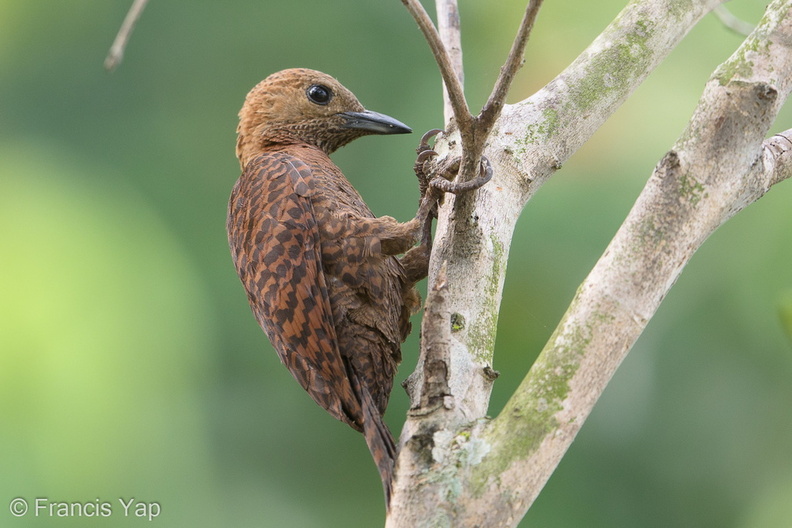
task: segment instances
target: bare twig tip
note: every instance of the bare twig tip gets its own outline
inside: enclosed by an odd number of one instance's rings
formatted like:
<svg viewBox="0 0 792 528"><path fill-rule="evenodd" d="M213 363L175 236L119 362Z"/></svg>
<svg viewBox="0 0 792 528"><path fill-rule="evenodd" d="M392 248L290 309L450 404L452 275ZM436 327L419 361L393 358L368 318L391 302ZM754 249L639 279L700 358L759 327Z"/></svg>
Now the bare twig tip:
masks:
<svg viewBox="0 0 792 528"><path fill-rule="evenodd" d="M723 5L718 5L713 10L713 12L725 27L743 36L748 36L753 30L755 26L737 17L729 11L727 7Z"/></svg>
<svg viewBox="0 0 792 528"><path fill-rule="evenodd" d="M132 32L137 21L140 17L148 1L149 0L134 0L120 28L104 62L104 68L109 71L113 71L121 62L123 58L125 49L127 45Z"/></svg>

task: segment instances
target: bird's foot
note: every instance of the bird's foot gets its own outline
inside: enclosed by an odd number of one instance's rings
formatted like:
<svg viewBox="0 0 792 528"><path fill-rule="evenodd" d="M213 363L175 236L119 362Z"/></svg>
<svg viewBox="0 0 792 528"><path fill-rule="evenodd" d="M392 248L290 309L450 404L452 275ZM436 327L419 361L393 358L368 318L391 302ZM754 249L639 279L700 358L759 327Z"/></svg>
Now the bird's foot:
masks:
<svg viewBox="0 0 792 528"><path fill-rule="evenodd" d="M420 154L425 151L430 150L429 141L430 140L437 135L446 132L441 129L431 129L424 134L421 138L419 145L416 150L417 153Z"/></svg>
<svg viewBox="0 0 792 528"><path fill-rule="evenodd" d="M438 163L435 159L439 154L429 146L429 140L443 131L439 129L432 129L423 135L416 151L418 155L414 166L414 170L419 180L422 199L429 189L446 193L459 194L475 190L481 187L491 179L493 173L491 163L484 155L481 159L478 176L468 181L462 182L453 181L460 168L460 157Z"/></svg>
<svg viewBox="0 0 792 528"><path fill-rule="evenodd" d="M429 185L430 178L429 176L430 172L426 164L429 160L437 156L437 152L430 147L429 142L433 137L444 132L440 129L431 129L422 136L416 151L418 155L414 167L414 171L419 181L420 195L423 200Z"/></svg>
<svg viewBox="0 0 792 528"><path fill-rule="evenodd" d="M468 181L460 182L452 181L453 175L454 177L459 169L460 162L459 158L445 168L437 173L441 175L431 179L428 183L430 187L447 193L460 194L478 189L491 180L493 173L492 167L490 162L486 156L482 156L479 166L479 175Z"/></svg>
<svg viewBox="0 0 792 528"><path fill-rule="evenodd" d="M432 220L437 217L438 204L442 202L443 193L460 194L478 189L492 179L493 171L490 161L483 155L480 161L479 175L469 181L459 182L454 181L460 169L461 161L459 157L437 161L438 154L428 143L435 136L444 132L439 129L431 129L422 136L416 151L418 155L414 167L414 171L419 181L421 199L418 213L416 218L422 226L420 235L421 245L431 248L432 240L431 228Z"/></svg>

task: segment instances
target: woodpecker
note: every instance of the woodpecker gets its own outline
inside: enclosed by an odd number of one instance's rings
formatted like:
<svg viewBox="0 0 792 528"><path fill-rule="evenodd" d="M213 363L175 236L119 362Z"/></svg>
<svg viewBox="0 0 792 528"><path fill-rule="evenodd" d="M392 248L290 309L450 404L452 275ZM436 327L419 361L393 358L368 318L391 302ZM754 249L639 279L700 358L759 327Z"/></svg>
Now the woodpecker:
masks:
<svg viewBox="0 0 792 528"><path fill-rule="evenodd" d="M354 95L330 75L307 69L288 69L270 75L250 91L239 114L237 154L243 171L232 192L228 209L227 230L232 257L254 315L282 361L311 398L335 418L362 432L381 476L387 505L390 499L393 467L397 452L394 439L383 420L396 371L401 359L400 346L410 331L409 316L417 310L421 301L413 285L427 275L429 249L426 237L437 200L425 192L415 218L403 224L388 216L376 217L328 155L353 140L366 135L410 133L412 129L393 118L365 109Z"/></svg>

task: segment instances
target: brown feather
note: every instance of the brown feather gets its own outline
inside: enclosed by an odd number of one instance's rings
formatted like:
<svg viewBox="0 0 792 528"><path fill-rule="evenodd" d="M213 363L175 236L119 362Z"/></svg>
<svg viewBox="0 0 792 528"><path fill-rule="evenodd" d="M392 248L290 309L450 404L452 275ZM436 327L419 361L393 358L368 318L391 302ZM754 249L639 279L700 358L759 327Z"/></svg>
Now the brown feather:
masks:
<svg viewBox="0 0 792 528"><path fill-rule="evenodd" d="M417 309L419 299L412 282L426 275L424 270L410 271L410 281L396 256L416 244L420 228L418 218L402 224L389 217L376 218L327 154L369 131L345 127L344 112L363 112L363 105L336 80L320 72L298 69L274 73L250 91L239 117L237 152L244 170L230 197L227 228L233 259L255 317L268 336L283 363L309 395L332 416L363 432L377 466L389 501L396 446L382 419L401 357L400 345L410 331L409 315ZM328 104L317 104L305 95L312 85L322 85L333 92Z"/></svg>

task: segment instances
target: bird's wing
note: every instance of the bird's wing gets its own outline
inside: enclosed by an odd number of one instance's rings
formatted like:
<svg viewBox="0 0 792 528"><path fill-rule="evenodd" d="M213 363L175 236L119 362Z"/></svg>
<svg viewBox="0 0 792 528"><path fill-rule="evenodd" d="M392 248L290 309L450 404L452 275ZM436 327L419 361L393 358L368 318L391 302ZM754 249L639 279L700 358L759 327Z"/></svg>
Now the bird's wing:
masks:
<svg viewBox="0 0 792 528"><path fill-rule="evenodd" d="M325 276L322 270L319 233L310 197L313 191L311 168L294 157L281 153L261 155L249 163L233 192L229 206L229 240L237 269L256 317L268 336L281 359L295 378L316 402L336 418L360 429L360 408L349 381L339 350Z"/></svg>

